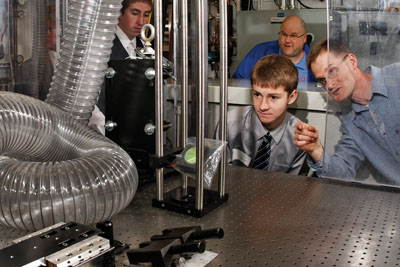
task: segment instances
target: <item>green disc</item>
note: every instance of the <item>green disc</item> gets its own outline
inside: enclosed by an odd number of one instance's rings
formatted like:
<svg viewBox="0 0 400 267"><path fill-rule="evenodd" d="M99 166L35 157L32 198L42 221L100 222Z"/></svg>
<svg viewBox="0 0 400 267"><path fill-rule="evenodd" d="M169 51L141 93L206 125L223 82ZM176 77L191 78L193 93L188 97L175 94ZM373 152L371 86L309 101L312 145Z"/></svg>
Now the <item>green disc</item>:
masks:
<svg viewBox="0 0 400 267"><path fill-rule="evenodd" d="M186 151L188 152L186 152L184 157L186 161L187 162L191 164L197 163L196 162L196 148L194 147L191 148Z"/></svg>

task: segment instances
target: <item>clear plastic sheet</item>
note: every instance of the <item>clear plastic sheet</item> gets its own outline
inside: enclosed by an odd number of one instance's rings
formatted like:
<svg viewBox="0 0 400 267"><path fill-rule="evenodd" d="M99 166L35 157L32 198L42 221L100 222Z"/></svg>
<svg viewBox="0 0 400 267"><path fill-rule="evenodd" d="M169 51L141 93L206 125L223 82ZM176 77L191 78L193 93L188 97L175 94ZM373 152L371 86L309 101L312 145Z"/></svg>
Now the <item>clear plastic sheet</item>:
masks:
<svg viewBox="0 0 400 267"><path fill-rule="evenodd" d="M204 141L204 183L205 187L210 188L212 184L213 178L217 168L218 168L221 157L221 154L227 143L220 140L209 139L205 138ZM172 164L173 168L182 173L192 178L196 178L196 137L188 137L187 140L187 144L183 151L179 154L176 157Z"/></svg>
<svg viewBox="0 0 400 267"><path fill-rule="evenodd" d="M347 1L331 0L329 7L329 38L340 40L357 58L357 63L359 68L364 71L370 66L381 68L400 61L400 21L399 13L392 8L399 6L400 1ZM342 124L341 116L351 109L352 102L348 101L338 102L328 95L327 100L326 133L324 147L329 154L334 154L342 134L340 128ZM393 181L389 180L385 177L366 159L357 169L354 179L361 182L371 184L393 184ZM396 77L385 76L385 85L397 80ZM343 178L345 179L354 178L349 175L337 174L335 178ZM323 175L331 178L333 174L327 174L324 170ZM332 60L330 55L328 60ZM375 126L371 126L371 131Z"/></svg>

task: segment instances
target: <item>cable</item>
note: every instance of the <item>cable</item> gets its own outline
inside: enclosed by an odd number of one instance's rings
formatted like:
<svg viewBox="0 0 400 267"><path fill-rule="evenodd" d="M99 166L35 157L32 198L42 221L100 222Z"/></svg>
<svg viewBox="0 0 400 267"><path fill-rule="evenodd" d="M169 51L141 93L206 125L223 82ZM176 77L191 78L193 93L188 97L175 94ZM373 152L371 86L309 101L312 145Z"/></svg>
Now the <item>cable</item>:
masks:
<svg viewBox="0 0 400 267"><path fill-rule="evenodd" d="M301 0L298 0L298 2L299 2L301 6L305 7L307 9L313 9L313 8L304 4L303 4Z"/></svg>
<svg viewBox="0 0 400 267"><path fill-rule="evenodd" d="M4 34L5 36L8 26L8 17L6 17L6 22L4 30L2 34L1 35L1 44L3 42Z"/></svg>
<svg viewBox="0 0 400 267"><path fill-rule="evenodd" d="M6 12L7 15L5 17L5 25L4 30L1 34L1 43L3 43L3 39L5 34L6 34L8 27L9 19L8 15L9 16L8 12Z"/></svg>

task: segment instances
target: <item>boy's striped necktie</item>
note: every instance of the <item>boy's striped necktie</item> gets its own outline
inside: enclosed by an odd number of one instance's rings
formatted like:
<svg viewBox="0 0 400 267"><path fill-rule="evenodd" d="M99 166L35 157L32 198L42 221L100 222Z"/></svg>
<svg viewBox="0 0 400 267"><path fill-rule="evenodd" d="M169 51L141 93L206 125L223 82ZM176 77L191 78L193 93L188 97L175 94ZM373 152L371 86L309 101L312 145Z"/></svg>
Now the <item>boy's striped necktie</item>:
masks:
<svg viewBox="0 0 400 267"><path fill-rule="evenodd" d="M269 132L263 136L263 140L258 149L256 155L255 160L253 165L254 167L252 168L258 169L267 170L269 166L269 162L271 149L270 143L272 139L272 137Z"/></svg>

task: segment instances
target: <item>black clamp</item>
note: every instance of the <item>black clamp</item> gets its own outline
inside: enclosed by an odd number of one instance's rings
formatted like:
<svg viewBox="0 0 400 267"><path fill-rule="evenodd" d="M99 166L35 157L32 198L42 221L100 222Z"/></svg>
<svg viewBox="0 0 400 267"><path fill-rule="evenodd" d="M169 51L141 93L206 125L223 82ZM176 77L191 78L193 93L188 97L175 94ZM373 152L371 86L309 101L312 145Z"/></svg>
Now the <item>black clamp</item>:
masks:
<svg viewBox="0 0 400 267"><path fill-rule="evenodd" d="M210 229L206 230L202 230L200 226L192 226L194 227L171 228L163 231L162 235L155 235L151 237L151 241L140 243L138 249L132 249L127 252L130 264L152 263L152 266L159 266L161 267L170 266L171 264L178 254L185 253L202 253L205 251L206 243L203 239L217 238L220 239L225 235L223 229L219 228Z"/></svg>
<svg viewBox="0 0 400 267"><path fill-rule="evenodd" d="M175 147L177 148L174 148L165 153L164 154L162 157L158 157L155 155L151 155L149 160L149 164L150 168L155 169L157 169L171 167L171 165L177 154L181 153L183 150L183 148Z"/></svg>

